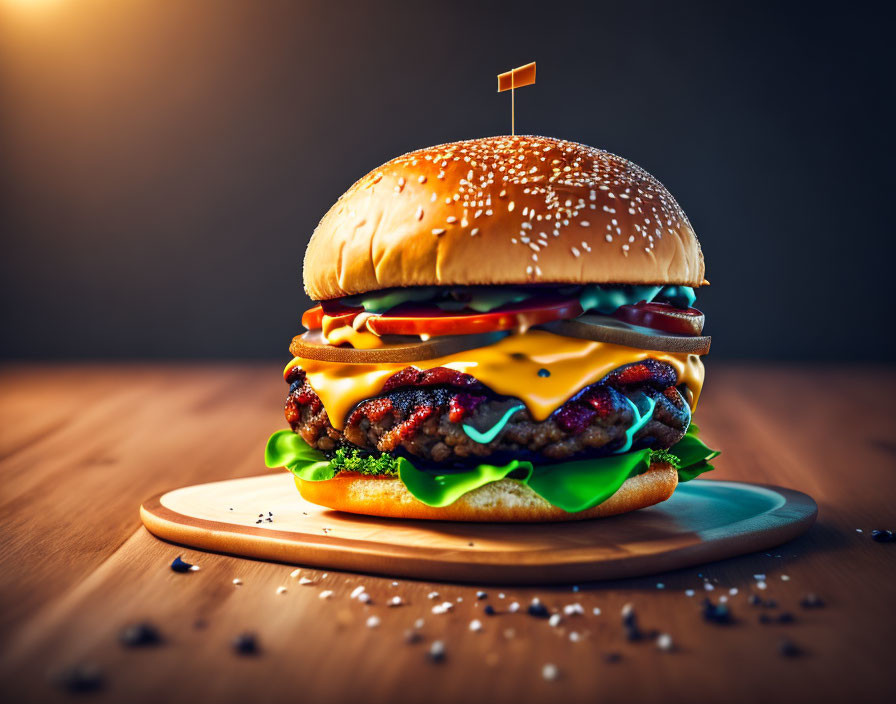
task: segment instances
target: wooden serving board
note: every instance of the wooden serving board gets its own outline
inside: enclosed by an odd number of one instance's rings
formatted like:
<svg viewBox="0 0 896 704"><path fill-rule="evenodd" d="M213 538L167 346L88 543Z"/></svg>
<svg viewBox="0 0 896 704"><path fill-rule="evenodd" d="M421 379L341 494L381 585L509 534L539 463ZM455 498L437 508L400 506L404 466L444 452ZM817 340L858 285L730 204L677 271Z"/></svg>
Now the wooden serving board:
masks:
<svg viewBox="0 0 896 704"><path fill-rule="evenodd" d="M389 519L338 512L308 503L299 494L289 473L282 473L189 486L155 496L141 505L141 518L148 529L158 537L200 549L310 566L442 581L529 584L563 583L637 576L676 569L770 548L804 533L816 519L817 505L808 495L783 488L724 481L696 480L679 486L672 498L662 504L621 516L577 522L532 524L464 523Z"/></svg>

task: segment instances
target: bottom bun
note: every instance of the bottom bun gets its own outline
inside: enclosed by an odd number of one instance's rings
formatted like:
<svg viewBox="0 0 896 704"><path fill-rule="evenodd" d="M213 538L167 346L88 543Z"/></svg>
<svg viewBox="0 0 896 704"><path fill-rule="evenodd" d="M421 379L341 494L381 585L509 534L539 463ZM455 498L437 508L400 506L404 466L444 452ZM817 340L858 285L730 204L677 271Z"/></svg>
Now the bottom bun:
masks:
<svg viewBox="0 0 896 704"><path fill-rule="evenodd" d="M344 472L329 480L314 482L294 478L300 494L309 502L340 511L395 518L492 522L533 522L568 521L611 516L654 505L671 497L678 483L677 469L666 463L653 463L646 472L626 480L615 494L602 503L588 510L570 513L552 505L523 483L508 478L492 482L470 492L448 506L434 507L422 503L412 495L397 477L375 477Z"/></svg>

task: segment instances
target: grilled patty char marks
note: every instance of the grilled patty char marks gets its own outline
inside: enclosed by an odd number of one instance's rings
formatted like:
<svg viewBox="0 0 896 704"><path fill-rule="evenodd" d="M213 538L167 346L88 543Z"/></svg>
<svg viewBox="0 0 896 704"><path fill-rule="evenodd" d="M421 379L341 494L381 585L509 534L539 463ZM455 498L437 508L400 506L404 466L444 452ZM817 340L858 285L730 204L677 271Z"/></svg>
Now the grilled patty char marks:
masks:
<svg viewBox="0 0 896 704"><path fill-rule="evenodd" d="M284 410L288 423L307 443L325 452L345 443L367 450L403 454L438 463L461 463L488 458L521 458L558 461L580 456L610 454L626 442L626 431L633 423L633 412L625 397L637 403L646 395L655 401L652 418L634 437L633 448L669 448L683 437L690 419L689 407L676 387L678 375L670 365L649 359L617 368L600 381L583 389L543 421L535 421L525 407L513 414L503 430L487 445L472 440L462 429L463 422L484 430L494 424L517 400L499 396L470 375L441 367L423 371L408 367L389 378L380 396L359 403L349 415L342 431L333 428L317 394L311 388L302 369L293 368L286 379L291 386Z"/></svg>

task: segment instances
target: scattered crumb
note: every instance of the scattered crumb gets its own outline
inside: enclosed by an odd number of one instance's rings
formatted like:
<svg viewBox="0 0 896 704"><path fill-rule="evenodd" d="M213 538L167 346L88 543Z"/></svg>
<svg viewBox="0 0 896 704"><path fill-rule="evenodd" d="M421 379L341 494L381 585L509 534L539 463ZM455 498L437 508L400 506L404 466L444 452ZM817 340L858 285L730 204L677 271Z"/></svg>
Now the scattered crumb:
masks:
<svg viewBox="0 0 896 704"><path fill-rule="evenodd" d="M667 633L663 633L658 636L656 642L658 649L662 651L669 652L674 649L674 644L671 635Z"/></svg>

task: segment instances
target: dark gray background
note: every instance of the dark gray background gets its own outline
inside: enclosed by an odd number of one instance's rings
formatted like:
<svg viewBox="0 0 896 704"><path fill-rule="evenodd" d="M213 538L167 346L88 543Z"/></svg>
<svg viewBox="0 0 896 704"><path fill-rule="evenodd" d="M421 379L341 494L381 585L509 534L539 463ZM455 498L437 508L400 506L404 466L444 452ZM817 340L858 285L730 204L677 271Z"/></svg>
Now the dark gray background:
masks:
<svg viewBox="0 0 896 704"><path fill-rule="evenodd" d="M697 302L707 314L715 358L892 359L891 279L895 233L891 192L894 117L892 36L881 6L853 2L831 10L807 3L591 3L337 2L86 0L8 5L0 22L0 227L0 330L3 357L283 357L305 306L299 274L305 243L321 215L355 179L392 156L433 143L509 132L509 95L495 93L495 73L532 60L538 61L538 84L517 94L518 131L558 136L606 148L634 160L662 180L687 211L703 244L711 286Z"/></svg>

